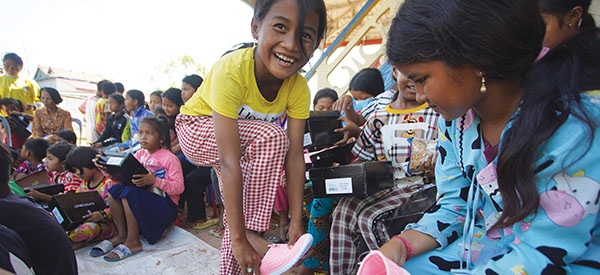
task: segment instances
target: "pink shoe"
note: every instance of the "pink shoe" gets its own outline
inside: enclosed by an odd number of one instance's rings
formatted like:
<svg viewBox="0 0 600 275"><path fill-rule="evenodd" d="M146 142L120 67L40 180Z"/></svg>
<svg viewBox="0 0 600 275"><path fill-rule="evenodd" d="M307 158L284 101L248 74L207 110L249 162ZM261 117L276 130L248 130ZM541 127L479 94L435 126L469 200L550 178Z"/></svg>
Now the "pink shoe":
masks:
<svg viewBox="0 0 600 275"><path fill-rule="evenodd" d="M363 274L366 275L409 275L411 274L383 255L380 251L376 250L372 250L362 261L358 270L357 275Z"/></svg>
<svg viewBox="0 0 600 275"><path fill-rule="evenodd" d="M287 244L273 244L269 246L270 248L262 259L260 269L260 274L266 274L279 275L293 267L307 252L311 246L313 241L312 235L308 234L303 234L297 241L293 247L289 248Z"/></svg>

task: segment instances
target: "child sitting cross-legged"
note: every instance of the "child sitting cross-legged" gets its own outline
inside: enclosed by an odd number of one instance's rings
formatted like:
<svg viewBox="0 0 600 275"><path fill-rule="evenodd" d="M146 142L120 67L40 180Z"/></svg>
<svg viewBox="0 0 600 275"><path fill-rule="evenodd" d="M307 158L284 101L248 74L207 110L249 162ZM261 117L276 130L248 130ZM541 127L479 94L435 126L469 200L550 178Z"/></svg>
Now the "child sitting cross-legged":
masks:
<svg viewBox="0 0 600 275"><path fill-rule="evenodd" d="M12 174L13 179L17 180L28 175L33 174L37 172L45 170L43 160L46 156L46 151L49 146L49 142L42 138L36 138L34 139L30 139L25 142L21 151L21 157L24 161Z"/></svg>
<svg viewBox="0 0 600 275"><path fill-rule="evenodd" d="M93 161L97 153L92 147L77 147L70 151L66 158L65 165L68 170L78 175L84 181L75 191L76 193L94 191L98 192L103 199L108 203L108 190L117 183L107 177L94 165ZM111 218L111 212L109 208L100 211L96 211L83 217L87 221L73 230L66 232L74 250L84 247L89 242L110 239L115 233L115 228ZM95 248L89 253L93 256L99 251Z"/></svg>
<svg viewBox="0 0 600 275"><path fill-rule="evenodd" d="M156 243L167 229L175 220L177 215L179 195L184 191L184 185L180 162L174 154L169 151L169 127L167 118L150 116L142 118L139 127L139 139L142 149L135 153L136 159L148 170L147 174L134 174L132 182L135 186L123 184L113 186L109 191L109 203L117 228L118 234L108 242L103 242L103 246L115 247L103 257L107 261L119 261L143 250L139 237L140 232L150 244Z"/></svg>
<svg viewBox="0 0 600 275"><path fill-rule="evenodd" d="M75 146L66 142L58 142L49 147L47 150L46 158L43 160L50 177L50 183L55 184L64 184L64 192L73 192L77 190L82 183L82 179L74 173L66 169L66 158L68 154ZM26 189L25 191L27 195L32 197L37 201L50 202L53 196L45 194L33 189Z"/></svg>

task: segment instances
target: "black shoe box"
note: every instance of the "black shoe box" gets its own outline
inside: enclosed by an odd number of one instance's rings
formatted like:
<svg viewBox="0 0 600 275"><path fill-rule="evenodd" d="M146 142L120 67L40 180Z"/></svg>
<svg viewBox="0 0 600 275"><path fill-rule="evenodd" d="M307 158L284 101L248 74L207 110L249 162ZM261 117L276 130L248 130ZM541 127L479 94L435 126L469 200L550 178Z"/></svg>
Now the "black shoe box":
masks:
<svg viewBox="0 0 600 275"><path fill-rule="evenodd" d="M104 201L96 191L91 191L89 192L83 192L77 193L71 192L64 194L55 195L50 202L48 208L54 216L59 224L67 231L75 228L85 222L84 216L93 212L102 210L107 207Z"/></svg>
<svg viewBox="0 0 600 275"><path fill-rule="evenodd" d="M332 167L314 168L309 170L309 177L312 182L313 191L316 198L346 196L364 196L371 195L381 190L395 186L394 185L392 165L390 161L373 161L360 163L343 165Z"/></svg>
<svg viewBox="0 0 600 275"><path fill-rule="evenodd" d="M147 174L148 170L130 153L125 156L115 156L105 155L101 156L98 162L101 165L105 166L107 171L111 176L113 180L125 185L136 186L132 183L133 175L140 174Z"/></svg>
<svg viewBox="0 0 600 275"><path fill-rule="evenodd" d="M334 132L334 130L343 127L341 121L339 120L340 114L338 111L310 111L310 116L306 121L304 141L304 148L311 152L320 150L332 146L337 142L343 138L343 133L339 132Z"/></svg>

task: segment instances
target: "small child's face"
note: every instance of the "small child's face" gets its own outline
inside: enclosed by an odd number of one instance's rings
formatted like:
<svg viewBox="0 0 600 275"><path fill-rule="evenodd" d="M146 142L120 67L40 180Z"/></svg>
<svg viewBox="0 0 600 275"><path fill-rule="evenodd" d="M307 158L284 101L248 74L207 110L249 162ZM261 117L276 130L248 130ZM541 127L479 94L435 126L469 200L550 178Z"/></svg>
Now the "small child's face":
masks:
<svg viewBox="0 0 600 275"><path fill-rule="evenodd" d="M187 102L193 95L196 91L192 86L185 82L182 82L182 91L181 95L184 102Z"/></svg>
<svg viewBox="0 0 600 275"><path fill-rule="evenodd" d="M332 98L328 97L321 97L314 106L314 110L317 111L329 111L333 109L333 104L334 102Z"/></svg>
<svg viewBox="0 0 600 275"><path fill-rule="evenodd" d="M30 156L29 151L24 145L20 153L20 158L24 160L28 160L28 158L29 154Z"/></svg>
<svg viewBox="0 0 600 275"><path fill-rule="evenodd" d="M79 176L82 180L87 181L89 181L94 175L96 169L92 169L85 167L81 168L83 169L74 168L74 170L75 174Z"/></svg>
<svg viewBox="0 0 600 275"><path fill-rule="evenodd" d="M108 102L110 107L110 111L116 113L122 110L124 106L111 97L109 97Z"/></svg>
<svg viewBox="0 0 600 275"><path fill-rule="evenodd" d="M19 110L15 104L4 104L3 106L2 104L2 109L3 109L5 113L9 114L13 112L18 112Z"/></svg>
<svg viewBox="0 0 600 275"><path fill-rule="evenodd" d="M410 102L416 101L416 87L413 81L409 79L404 75L398 71L394 69L395 75L397 82L397 88L400 94L399 94L401 98L405 101Z"/></svg>
<svg viewBox="0 0 600 275"><path fill-rule="evenodd" d="M48 152L47 151L47 155L45 159L44 158L44 162L48 171L53 171L62 172L64 169L63 163L61 162L59 158L52 154Z"/></svg>
<svg viewBox="0 0 600 275"><path fill-rule="evenodd" d="M155 95L151 95L149 104L148 104L150 108L150 111L154 112L155 108L158 106L162 105L162 98L159 96Z"/></svg>
<svg viewBox="0 0 600 275"><path fill-rule="evenodd" d="M180 107L178 106L170 100L166 98L163 98L162 101L162 108L165 112L167 116L174 116L178 114L180 110Z"/></svg>
<svg viewBox="0 0 600 275"><path fill-rule="evenodd" d="M360 101L368 99L374 96L366 92L358 90L350 90L350 93L352 96L356 101Z"/></svg>
<svg viewBox="0 0 600 275"><path fill-rule="evenodd" d="M139 127L139 133L138 131L139 138L139 142L142 148L151 151L155 150L160 149L161 143L161 139L160 135L156 129L152 125L148 123L141 123Z"/></svg>
<svg viewBox="0 0 600 275"><path fill-rule="evenodd" d="M136 102L134 99L127 95L125 98L125 109L126 107L127 111L132 112L136 110L137 109Z"/></svg>

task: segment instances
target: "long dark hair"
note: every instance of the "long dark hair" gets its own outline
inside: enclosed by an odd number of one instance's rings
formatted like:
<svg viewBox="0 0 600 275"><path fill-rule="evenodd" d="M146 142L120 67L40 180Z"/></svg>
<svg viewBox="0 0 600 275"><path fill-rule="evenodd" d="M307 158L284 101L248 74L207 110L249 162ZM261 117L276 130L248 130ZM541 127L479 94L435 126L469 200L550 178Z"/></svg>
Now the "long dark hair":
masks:
<svg viewBox="0 0 600 275"><path fill-rule="evenodd" d="M507 227L537 211L539 204L539 196L534 176L536 168L532 167L535 150L557 130L571 113L593 127L592 123L581 107L579 79L575 76L580 73L581 57L595 45L588 44L575 54L572 46L560 47L565 52L552 51L530 71L531 65L541 50L545 27L538 10L537 1L509 0L504 1L484 0L473 1L461 0L407 0L400 8L391 25L386 49L390 62L395 65L400 65L420 62L441 61L452 67L470 65L486 73L486 79L523 81L523 95L519 115L512 121L512 126L503 136L500 147L498 167L498 184L503 197L503 213L493 228ZM527 135L522 132L533 133Z"/></svg>
<svg viewBox="0 0 600 275"><path fill-rule="evenodd" d="M315 47L318 47L326 29L327 21L326 8L323 0L298 0L298 24L300 27L297 32L298 41L302 41L302 34L304 30L304 21L306 16L309 11L313 11L317 12L319 20ZM271 7L277 0L256 0L254 4L254 17L260 24ZM301 42L300 44L303 54L307 54L302 43Z"/></svg>
<svg viewBox="0 0 600 275"><path fill-rule="evenodd" d="M592 16L588 12L589 7L591 3L591 0L538 0L539 8L540 12L542 12L557 15L561 20L565 16L574 8L578 6L582 7L583 12L582 17L581 27L582 29L596 26L595 25L595 22ZM565 21L560 20L561 24Z"/></svg>

